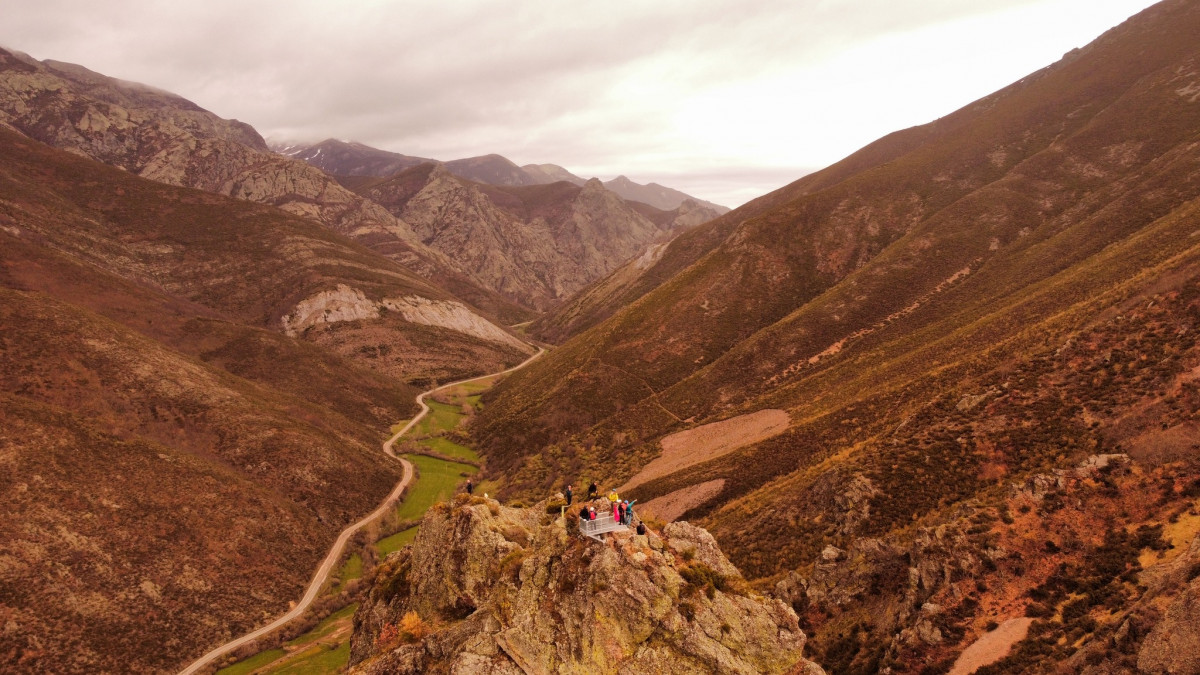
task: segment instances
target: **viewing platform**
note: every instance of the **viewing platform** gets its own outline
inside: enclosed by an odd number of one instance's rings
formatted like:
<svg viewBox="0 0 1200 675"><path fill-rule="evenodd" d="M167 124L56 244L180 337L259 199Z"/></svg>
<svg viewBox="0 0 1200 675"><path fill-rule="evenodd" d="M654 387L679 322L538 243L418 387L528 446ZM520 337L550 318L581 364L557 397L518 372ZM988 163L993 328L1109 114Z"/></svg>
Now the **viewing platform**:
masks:
<svg viewBox="0 0 1200 675"><path fill-rule="evenodd" d="M596 520L585 520L579 518L581 533L597 541L603 541L602 535L610 532L621 531L628 531L629 527L621 523L614 518L610 512L606 512L598 514Z"/></svg>

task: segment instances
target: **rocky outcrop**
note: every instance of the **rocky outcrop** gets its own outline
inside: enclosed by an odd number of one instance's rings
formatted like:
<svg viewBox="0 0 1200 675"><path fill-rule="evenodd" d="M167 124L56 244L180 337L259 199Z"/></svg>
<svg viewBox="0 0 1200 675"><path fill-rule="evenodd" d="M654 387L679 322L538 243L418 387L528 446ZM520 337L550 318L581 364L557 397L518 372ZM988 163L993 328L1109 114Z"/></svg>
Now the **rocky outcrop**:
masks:
<svg viewBox="0 0 1200 675"><path fill-rule="evenodd" d="M288 335L295 336L314 325L381 318L382 312L397 312L408 322L445 328L493 342L509 346L527 353L532 351L530 347L472 311L461 303L451 300L436 300L414 295L372 301L360 290L341 284L336 289L323 291L301 301L292 312L282 318L283 328Z"/></svg>
<svg viewBox="0 0 1200 675"><path fill-rule="evenodd" d="M794 613L786 604L754 594L706 531L684 523L670 524L661 535L616 534L601 544L576 533L573 519L547 515L544 504L527 509L501 507L496 501L465 497L430 510L413 545L387 558L373 588L357 612L352 642L351 673L761 673L822 672L800 656L805 640Z"/></svg>

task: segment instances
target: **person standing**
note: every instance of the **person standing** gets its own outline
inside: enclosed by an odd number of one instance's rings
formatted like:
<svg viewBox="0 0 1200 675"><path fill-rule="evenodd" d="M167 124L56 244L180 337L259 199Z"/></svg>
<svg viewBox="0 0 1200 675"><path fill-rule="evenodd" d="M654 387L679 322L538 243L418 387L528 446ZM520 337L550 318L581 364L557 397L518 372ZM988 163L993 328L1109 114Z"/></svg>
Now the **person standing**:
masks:
<svg viewBox="0 0 1200 675"><path fill-rule="evenodd" d="M473 481L469 478L466 484L466 491L469 495L474 493L473 492Z"/></svg>
<svg viewBox="0 0 1200 675"><path fill-rule="evenodd" d="M618 518L615 520L619 523L623 525L625 524L626 516L625 504L618 501L617 506Z"/></svg>
<svg viewBox="0 0 1200 675"><path fill-rule="evenodd" d="M573 499L572 485L568 484L566 488L565 493L566 504L568 507L571 506Z"/></svg>
<svg viewBox="0 0 1200 675"><path fill-rule="evenodd" d="M590 484L588 488L588 500L590 501L595 499L597 495L598 487L594 479Z"/></svg>

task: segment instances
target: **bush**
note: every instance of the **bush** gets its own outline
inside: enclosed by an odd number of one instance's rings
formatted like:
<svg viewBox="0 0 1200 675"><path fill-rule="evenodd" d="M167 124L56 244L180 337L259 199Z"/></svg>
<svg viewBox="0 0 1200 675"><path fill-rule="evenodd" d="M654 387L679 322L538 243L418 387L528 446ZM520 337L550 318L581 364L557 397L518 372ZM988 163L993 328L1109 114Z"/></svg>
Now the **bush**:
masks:
<svg viewBox="0 0 1200 675"><path fill-rule="evenodd" d="M419 641L430 632L430 628L415 611L409 611L402 618L398 628L398 632L400 640L406 643L413 643Z"/></svg>

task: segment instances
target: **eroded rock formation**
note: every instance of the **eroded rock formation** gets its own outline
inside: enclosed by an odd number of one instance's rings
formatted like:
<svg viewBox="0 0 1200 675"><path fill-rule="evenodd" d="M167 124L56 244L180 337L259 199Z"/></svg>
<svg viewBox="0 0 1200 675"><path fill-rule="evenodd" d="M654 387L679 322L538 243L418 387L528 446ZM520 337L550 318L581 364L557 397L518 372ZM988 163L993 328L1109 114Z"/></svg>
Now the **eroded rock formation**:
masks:
<svg viewBox="0 0 1200 675"><path fill-rule="evenodd" d="M387 558L373 588L356 615L351 662L355 673L797 673L822 671L800 656L806 639L790 606L754 593L707 532L683 522L671 524L660 534L617 533L601 544L576 533L574 517L547 513L544 503L532 508L506 508L491 500L461 496L453 506L434 507L426 516L415 544Z"/></svg>

